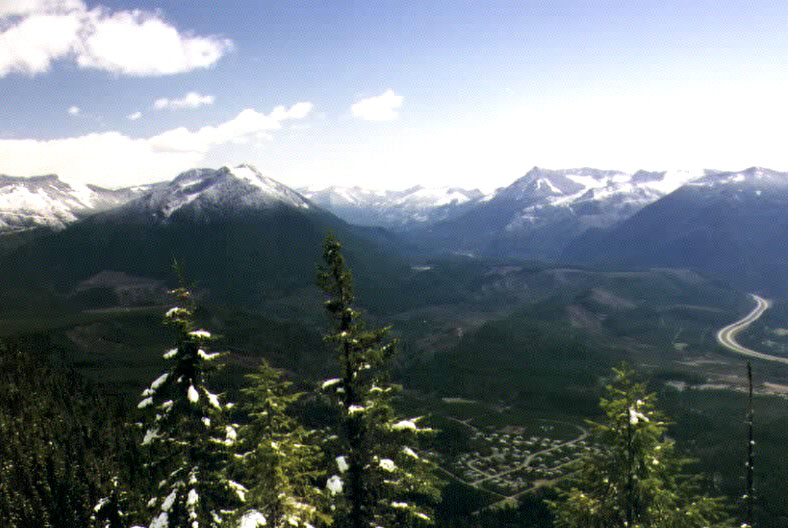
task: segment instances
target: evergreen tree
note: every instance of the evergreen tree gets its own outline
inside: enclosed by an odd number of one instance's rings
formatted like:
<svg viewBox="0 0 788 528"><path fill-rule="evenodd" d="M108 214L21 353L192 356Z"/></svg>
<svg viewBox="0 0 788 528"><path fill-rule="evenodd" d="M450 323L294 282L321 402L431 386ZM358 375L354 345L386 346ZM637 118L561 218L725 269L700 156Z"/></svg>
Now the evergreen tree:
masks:
<svg viewBox="0 0 788 528"><path fill-rule="evenodd" d="M333 330L324 339L335 347L339 358L340 377L323 382L323 388L333 395L341 416L341 425L335 461L336 473L327 480L327 491L338 498L334 517L337 525L344 528L399 527L427 525L433 522L430 505L438 499L437 481L433 467L417 450L419 436L430 433L430 429L419 427L417 419L402 419L395 414L390 400L398 388L389 382L386 364L395 351L395 342L388 338L389 328L368 329L360 313L352 307L354 301L352 275L345 263L340 243L330 234L324 243L323 262L318 271L318 283L330 298L323 304L333 323Z"/></svg>
<svg viewBox="0 0 788 528"><path fill-rule="evenodd" d="M107 494L95 505L93 514L91 517L92 526L99 528L125 528L129 526L131 517L131 502L128 491L121 485L117 477L113 477L110 482L110 486Z"/></svg>
<svg viewBox="0 0 788 528"><path fill-rule="evenodd" d="M732 525L719 499L704 496L699 489L698 478L681 474L681 469L690 461L679 458L675 453L674 442L665 436L668 423L662 413L655 408L655 395L646 391L645 385L634 381L632 370L624 366L614 370L615 376L600 404L605 416L605 422L591 424L595 441L603 448L601 454L587 454L579 461L578 470L571 479L569 488L561 492L561 500L552 503L556 518L556 526L560 528L611 528L622 527L637 528L685 528Z"/></svg>
<svg viewBox="0 0 788 528"><path fill-rule="evenodd" d="M183 288L173 291L179 301L179 305L170 309L165 316L165 322L177 332L177 346L164 354L164 358L171 362L171 367L144 391L138 407L149 413L142 444L149 450L150 469L157 482L153 497L147 502L151 528L215 528L223 525L243 499L246 490L239 484L227 479L225 471L230 451L237 437L236 426L227 422L225 412L227 405L223 404L219 395L211 393L206 384L210 372L215 370L219 353L206 352L205 348L211 339L211 334L205 330L195 328L193 321L194 306L189 291Z"/></svg>
<svg viewBox="0 0 788 528"><path fill-rule="evenodd" d="M235 477L248 488L245 504L239 513L243 526L255 526L265 521L265 526L298 528L328 523L329 518L325 513L325 501L323 493L316 485L321 473L318 469L322 458L318 431L308 431L291 416L292 406L302 395L291 391L291 383L281 379L281 375L263 360L257 372L246 376L252 385L242 390L245 396L249 422L240 428L234 472Z"/></svg>

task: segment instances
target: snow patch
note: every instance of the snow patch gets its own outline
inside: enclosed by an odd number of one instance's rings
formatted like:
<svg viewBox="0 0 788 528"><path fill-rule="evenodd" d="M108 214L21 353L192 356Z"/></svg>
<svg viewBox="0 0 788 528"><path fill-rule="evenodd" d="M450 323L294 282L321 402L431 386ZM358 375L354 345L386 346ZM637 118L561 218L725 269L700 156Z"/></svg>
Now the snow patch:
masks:
<svg viewBox="0 0 788 528"><path fill-rule="evenodd" d="M395 471L396 467L396 466L393 460L386 458L382 459L380 459L379 463L379 467L384 470L390 472L391 472Z"/></svg>
<svg viewBox="0 0 788 528"><path fill-rule="evenodd" d="M416 430L417 426L413 420L402 420L392 425L392 430Z"/></svg>
<svg viewBox="0 0 788 528"><path fill-rule="evenodd" d="M150 524L149 528L168 528L169 525L168 520L168 512L161 512Z"/></svg>
<svg viewBox="0 0 788 528"><path fill-rule="evenodd" d="M340 383L341 380L338 378L334 378L326 380L322 383L321 388L324 390L330 387Z"/></svg>
<svg viewBox="0 0 788 528"><path fill-rule="evenodd" d="M197 491L195 489L191 489L188 494L187 501L187 505L189 506L193 506L197 504L199 500L199 496Z"/></svg>
<svg viewBox="0 0 788 528"><path fill-rule="evenodd" d="M168 379L169 373L164 373L151 384L151 389L156 390Z"/></svg>
<svg viewBox="0 0 788 528"><path fill-rule="evenodd" d="M420 459L418 455L414 450L409 447L406 446L402 448L402 452L407 455L413 458L418 459Z"/></svg>
<svg viewBox="0 0 788 528"><path fill-rule="evenodd" d="M166 498L162 504L161 509L164 512L170 512L171 508L175 501L177 494L176 490L173 490Z"/></svg>
<svg viewBox="0 0 788 528"><path fill-rule="evenodd" d="M190 331L187 335L200 339L209 339L211 338L211 334L210 332L206 330L200 329L201 330Z"/></svg>
<svg viewBox="0 0 788 528"><path fill-rule="evenodd" d="M263 514L255 510L253 510L246 513L241 517L240 521L239 528L257 528L266 525L266 519Z"/></svg>
<svg viewBox="0 0 788 528"><path fill-rule="evenodd" d="M154 439L159 438L159 429L155 427L147 430L142 441L142 445L147 445L151 443Z"/></svg>
<svg viewBox="0 0 788 528"><path fill-rule="evenodd" d="M242 485L232 480L228 480L228 485L236 494L241 502L245 502L246 494L249 490Z"/></svg>
<svg viewBox="0 0 788 528"><path fill-rule="evenodd" d="M629 423L632 425L637 425L641 421L648 423L649 419L642 413L636 410L635 407L630 407L629 412Z"/></svg>
<svg viewBox="0 0 788 528"><path fill-rule="evenodd" d="M338 475L334 475L328 479L326 483L326 487L331 494L331 495L335 495L342 492L343 488L343 481Z"/></svg>
<svg viewBox="0 0 788 528"><path fill-rule="evenodd" d="M209 392L209 391L205 390L205 392L210 404L217 409L221 409L221 405L219 401L218 396Z"/></svg>
<svg viewBox="0 0 788 528"><path fill-rule="evenodd" d="M198 356L204 360L208 361L212 360L221 355L221 353L220 352L212 353L206 353L203 349L199 349L198 352Z"/></svg>
<svg viewBox="0 0 788 528"><path fill-rule="evenodd" d="M194 387L193 385L190 385L187 391L187 396L189 400L189 401L196 404L199 400L199 395L197 391Z"/></svg>
<svg viewBox="0 0 788 528"><path fill-rule="evenodd" d="M336 459L337 465L340 472L340 473L344 473L349 467L349 466L344 456L338 456Z"/></svg>

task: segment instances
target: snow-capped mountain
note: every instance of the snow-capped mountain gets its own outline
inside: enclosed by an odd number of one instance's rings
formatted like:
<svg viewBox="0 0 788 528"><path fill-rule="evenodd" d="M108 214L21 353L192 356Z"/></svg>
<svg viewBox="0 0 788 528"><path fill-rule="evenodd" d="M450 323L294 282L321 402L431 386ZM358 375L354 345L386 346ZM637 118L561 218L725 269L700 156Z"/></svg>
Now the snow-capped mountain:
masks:
<svg viewBox="0 0 788 528"><path fill-rule="evenodd" d="M0 175L0 233L16 232L39 227L61 229L68 224L88 215L115 207L126 202L145 190L145 188L112 190L61 179L54 175L31 177L15 177Z"/></svg>
<svg viewBox="0 0 788 528"><path fill-rule="evenodd" d="M639 171L633 174L616 171L589 169L550 170L535 168L510 186L498 192L491 202L492 206L514 203L523 206L505 227L507 231L517 232L551 224L558 218L576 218L580 232L591 227L604 228L630 216L645 206L700 175L687 172L655 172Z"/></svg>
<svg viewBox="0 0 788 528"><path fill-rule="evenodd" d="M364 281L367 293L386 290L409 271L410 267L389 249L394 243L383 247L370 241L369 229L350 225L314 204L288 187L262 175L249 165L230 168L188 170L169 181L149 186L136 198L120 206L70 223L63 230L30 241L0 257L0 290L25 298L31 288L77 294L90 284L92 288L106 288L107 283L132 277L142 279L143 284L173 281L172 264L174 258L181 262L188 277L215 299L234 305L259 306L268 300L290 295L314 284L315 264L320 259L321 245L327 233L334 232L348 247L347 257L354 263L354 273ZM105 292L96 298L106 299Z"/></svg>
<svg viewBox="0 0 788 528"><path fill-rule="evenodd" d="M741 190L748 189L760 190L767 189L776 189L788 187L788 173L779 172L774 170L760 167L752 167L745 170L736 172L714 171L707 171L705 176L687 184L700 187L715 188L727 188L732 189L737 187Z"/></svg>
<svg viewBox="0 0 788 528"><path fill-rule="evenodd" d="M203 215L218 216L227 216L242 211L264 210L280 205L301 209L309 209L315 207L305 197L281 183L263 175L251 165L242 164L233 168L223 167L219 169L193 169L180 174L171 181L153 185L139 197L120 208L116 214L126 215L135 214L155 220L166 221L174 215L189 215L198 217Z"/></svg>
<svg viewBox="0 0 788 528"><path fill-rule="evenodd" d="M604 231L590 231L570 244L563 253L563 260L580 263L614 264L618 266L689 267L713 277L728 280L741 287L767 290L781 295L788 292L788 260L786 254L788 241L788 173L754 167L742 171L730 172L709 172L701 178L692 181L644 208L626 220Z"/></svg>
<svg viewBox="0 0 788 528"><path fill-rule="evenodd" d="M320 190L304 189L300 191L314 203L332 212L350 223L367 226L381 226L396 231L402 231L418 225L426 225L456 217L469 209L485 197L478 189L469 190L453 187L441 187L427 188L419 185L405 190L395 191L378 191L365 189L358 187L343 187L333 186Z"/></svg>
<svg viewBox="0 0 788 528"><path fill-rule="evenodd" d="M644 207L687 182L703 175L689 172L652 172L640 171L633 174L617 171L586 168L559 170L549 170L536 167L508 186L500 189L489 199L481 201L461 216L432 226L425 234L429 243L457 252L555 259L570 241L590 228L606 228L631 216Z"/></svg>

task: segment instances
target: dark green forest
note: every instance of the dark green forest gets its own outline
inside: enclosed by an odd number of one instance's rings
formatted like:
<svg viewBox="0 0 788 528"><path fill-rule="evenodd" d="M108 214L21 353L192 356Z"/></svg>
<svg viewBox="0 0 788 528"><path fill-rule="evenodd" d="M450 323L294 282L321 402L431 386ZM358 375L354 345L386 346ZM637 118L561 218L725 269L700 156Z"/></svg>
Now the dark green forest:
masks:
<svg viewBox="0 0 788 528"><path fill-rule="evenodd" d="M756 470L755 512L750 514L742 481L747 443L746 428L730 435L729 419L743 423L750 404L756 408L758 464L779 459L780 434L773 434L786 415L775 398L756 397L753 405L741 394L667 391L665 381L695 382L691 374L652 367L634 371L622 361L637 365L637 356L550 324L560 300L549 298L536 307L484 325L451 346L414 361L413 347L395 326L378 326L356 303L353 278L339 242L330 236L324 243L314 304L326 312L319 325L310 328L202 303L186 283L173 290L167 313L149 309L114 330L140 339L136 371L113 379L109 369L96 374L81 366L57 333L32 332L3 340L0 357L0 517L8 527L145 527L306 526L579 527L778 526L785 511L776 474ZM509 427L507 442L542 442L542 448L530 450L543 458L555 450L556 473L547 478L521 473L531 489L514 500L500 500L505 482L481 476L474 486L460 478L449 462L475 450L490 472L506 473L518 455L499 444L480 445ZM550 438L526 440L527 431L550 431ZM570 451L580 430L582 449ZM714 407L725 398L725 410Z"/></svg>

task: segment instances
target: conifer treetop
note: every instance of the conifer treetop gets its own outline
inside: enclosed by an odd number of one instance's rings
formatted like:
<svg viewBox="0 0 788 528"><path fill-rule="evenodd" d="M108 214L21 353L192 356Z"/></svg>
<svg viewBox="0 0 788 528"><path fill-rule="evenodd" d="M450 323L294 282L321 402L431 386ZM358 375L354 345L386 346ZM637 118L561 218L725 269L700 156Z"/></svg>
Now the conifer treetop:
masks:
<svg viewBox="0 0 788 528"><path fill-rule="evenodd" d="M328 297L324 306L334 325L325 338L326 342L334 347L339 361L339 377L325 380L320 387L333 398L340 415L341 426L335 438L333 473L327 480L326 490L335 500L335 523L352 528L368 528L372 526L426 526L434 523L430 507L439 499L433 464L419 453L419 436L432 433L430 429L417 426L418 418L407 419L397 416L392 405L392 398L400 389L389 381L387 363L396 351L396 340L389 338L390 327L368 329L362 314L354 308L352 276L347 266L338 241L330 234L324 243L323 262L318 269L318 282Z"/></svg>

